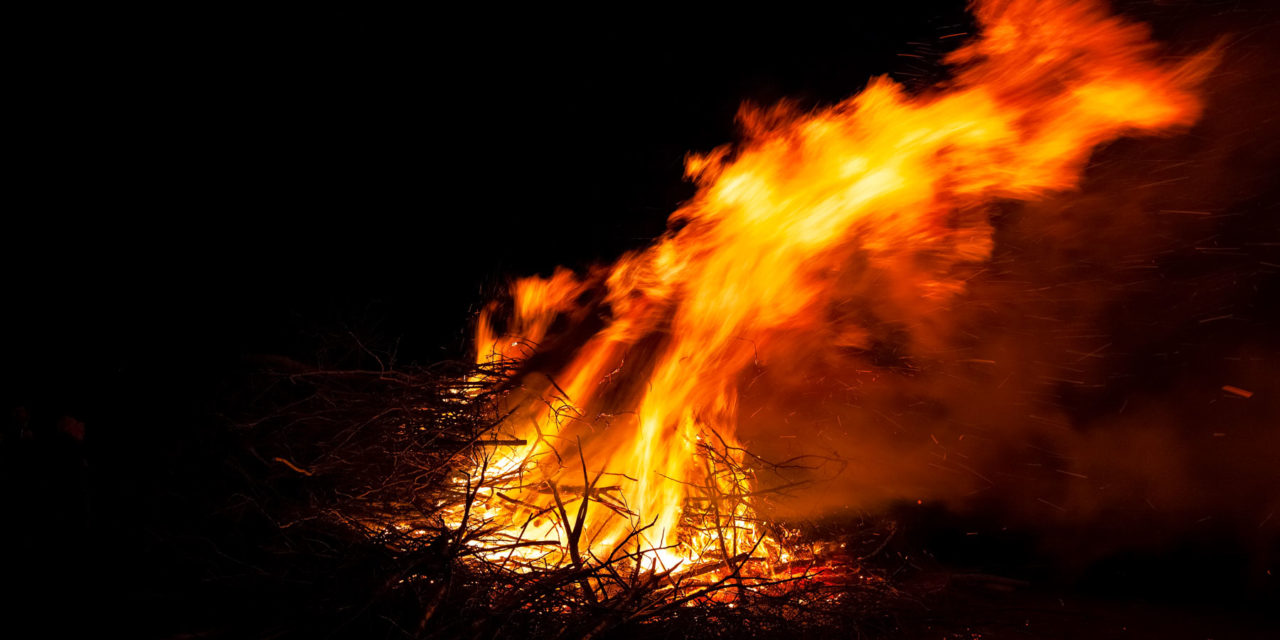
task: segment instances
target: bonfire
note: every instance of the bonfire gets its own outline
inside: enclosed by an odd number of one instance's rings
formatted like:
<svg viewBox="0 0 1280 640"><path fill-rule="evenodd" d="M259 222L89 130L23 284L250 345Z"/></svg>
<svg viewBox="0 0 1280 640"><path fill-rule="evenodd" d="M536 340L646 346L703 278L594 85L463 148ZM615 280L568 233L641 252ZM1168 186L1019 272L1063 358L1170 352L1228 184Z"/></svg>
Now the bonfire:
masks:
<svg viewBox="0 0 1280 640"><path fill-rule="evenodd" d="M757 455L740 435L741 392L764 370L875 350L878 339L867 315L902 326L913 341L930 341L929 324L956 303L994 248L991 208L1002 201L1033 201L1075 187L1094 147L1120 137L1174 134L1192 125L1201 111L1196 88L1215 61L1213 51L1174 61L1161 60L1144 27L1110 15L1095 2L987 1L973 7L982 32L949 55L953 79L916 93L885 77L872 79L864 91L837 104L806 113L786 104L741 111L742 140L687 159L686 172L698 193L670 216L669 231L650 246L580 274L568 270L518 279L477 317L472 363L423 371L291 372L291 380L311 382L317 395L285 413L293 424L327 431L307 464L281 456L296 473L337 478L332 499L304 517L330 519L376 540L405 561L386 588L411 590L420 606L417 630L459 633L458 621L442 608L467 584L488 596L467 606L506 616L570 616L574 635L590 636L618 626L660 619L692 606L750 609L776 627L854 599L851 585L889 589L861 568L884 539L856 548L806 539L795 527L768 517L770 501L785 500L796 474L837 473L847 461L822 450L780 460ZM469 632L488 633L502 624L482 617Z"/></svg>

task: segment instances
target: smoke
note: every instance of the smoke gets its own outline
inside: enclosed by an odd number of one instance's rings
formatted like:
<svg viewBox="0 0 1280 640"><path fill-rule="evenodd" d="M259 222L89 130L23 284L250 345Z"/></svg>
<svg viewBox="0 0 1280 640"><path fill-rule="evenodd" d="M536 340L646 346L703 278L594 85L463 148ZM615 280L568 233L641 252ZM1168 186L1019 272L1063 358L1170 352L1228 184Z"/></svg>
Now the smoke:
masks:
<svg viewBox="0 0 1280 640"><path fill-rule="evenodd" d="M821 453L841 460L804 473L791 470L772 482L812 479L814 486L772 504L779 514L809 516L843 508L875 510L897 502L942 502L955 511L984 514L1006 525L1041 531L1052 545L1067 545L1091 558L1120 548L1165 546L1208 529L1226 533L1265 557L1280 531L1280 366L1280 238L1274 168L1280 165L1280 124L1271 115L1280 105L1276 46L1248 34L1228 37L1219 68L1204 82L1205 112L1193 130L1171 138L1119 140L1093 153L1080 188L1033 203L1003 203L984 209L995 230L992 258L965 276L966 292L925 318L896 313L881 289L893 284L873 277L835 305L832 324L854 322L870 338L854 350L829 337L849 329L836 327L822 339L796 338L778 350L806 356L769 359L745 387L741 436L750 448L778 459Z"/></svg>

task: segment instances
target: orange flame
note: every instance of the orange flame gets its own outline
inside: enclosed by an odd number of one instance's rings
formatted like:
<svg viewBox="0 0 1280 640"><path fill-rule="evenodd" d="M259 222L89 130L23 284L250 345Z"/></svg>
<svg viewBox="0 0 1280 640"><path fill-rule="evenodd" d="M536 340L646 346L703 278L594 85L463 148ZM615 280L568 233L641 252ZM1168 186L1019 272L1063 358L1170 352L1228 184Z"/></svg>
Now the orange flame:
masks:
<svg viewBox="0 0 1280 640"><path fill-rule="evenodd" d="M972 268L992 255L993 235L985 206L999 199L1027 200L1074 187L1094 146L1124 135L1157 133L1193 124L1201 107L1193 89L1213 65L1212 52L1168 64L1159 60L1145 28L1111 16L1097 2L990 0L974 5L983 36L948 56L959 72L948 86L914 96L886 77L873 79L862 93L816 113L799 113L786 105L741 113L744 141L687 159L687 175L699 186L696 196L671 216L672 230L649 247L581 278L562 268L548 278L524 278L512 286L513 308L500 333L493 304L479 317L477 361L516 370L550 337L557 318L582 326L587 316L604 314L605 324L568 350L568 363L526 375L521 403L499 428L527 445L492 455L471 472L490 481L477 497L476 512L495 527L495 541L546 541L546 547L520 546L518 553L556 565L571 554L609 555L625 544L666 567L747 553L786 557L753 521L753 469L735 438L739 390L754 368L786 361L793 336L819 337L832 347L870 349L868 332L844 310L871 290L889 316L928 341L927 325L956 301Z"/></svg>

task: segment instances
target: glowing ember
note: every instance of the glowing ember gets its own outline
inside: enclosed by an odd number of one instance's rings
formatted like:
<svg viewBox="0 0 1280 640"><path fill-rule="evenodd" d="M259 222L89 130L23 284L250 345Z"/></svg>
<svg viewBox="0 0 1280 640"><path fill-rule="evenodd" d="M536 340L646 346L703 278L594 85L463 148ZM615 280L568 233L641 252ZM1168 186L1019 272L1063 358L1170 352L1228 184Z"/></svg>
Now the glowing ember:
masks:
<svg viewBox="0 0 1280 640"><path fill-rule="evenodd" d="M999 199L1029 200L1074 187L1093 146L1123 135L1158 133L1193 123L1201 107L1192 89L1212 64L1211 53L1167 65L1158 60L1144 28L1110 16L1095 2L989 1L975 5L983 35L948 57L959 69L949 86L914 96L888 78L875 78L862 93L821 111L801 114L785 106L741 113L744 141L687 159L687 174L699 186L695 197L671 216L671 230L650 247L581 277L566 270L514 282L509 310L493 303L478 318L477 362L524 376L494 437L520 446L486 447L470 473L457 479L475 498L449 513L450 525L486 530L473 544L489 559L510 559L524 567L579 565L625 556L650 571L706 572L694 567L777 567L791 558L753 514L757 462L735 440L739 390L756 367L787 363L791 336L822 336L832 347L870 349L869 337L853 323L831 322L839 307L872 291L891 302L903 322L925 324L955 301L973 267L990 256L993 242L986 206ZM600 315L604 326L585 330Z"/></svg>

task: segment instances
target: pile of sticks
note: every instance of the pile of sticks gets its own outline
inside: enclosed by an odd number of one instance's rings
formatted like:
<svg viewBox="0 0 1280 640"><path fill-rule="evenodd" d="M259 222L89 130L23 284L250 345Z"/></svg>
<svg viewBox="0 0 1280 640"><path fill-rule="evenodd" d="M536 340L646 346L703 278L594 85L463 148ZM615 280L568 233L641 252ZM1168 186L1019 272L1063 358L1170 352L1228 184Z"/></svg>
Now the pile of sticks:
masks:
<svg viewBox="0 0 1280 640"><path fill-rule="evenodd" d="M884 582L831 579L834 562L804 549L804 542L779 525L755 520L746 531L747 501L753 498L742 454L712 432L697 448L707 482L691 489L683 514L686 527L714 526L721 549L705 556L698 566L665 567L643 541L648 526L637 524L629 536L601 552L582 540L587 508L618 508L609 488L584 474L580 487L546 485L556 504L548 513L569 543L500 533L510 525L482 516L473 506L511 484L514 479L485 473L496 449L525 443L496 435L512 385L509 366L500 363L487 369L459 363L400 370L315 370L297 366L272 373L273 409L242 425L253 456L268 469L266 484L279 489L263 504L287 544L306 549L359 547L376 558L381 585L345 611L354 617L375 615L391 630L406 637L624 637L661 631L669 637L748 632L757 636L786 635L798 626L847 628L889 589ZM786 541L796 547L788 562L770 561L762 548L767 528L770 541ZM574 514L565 505L582 502ZM547 553L513 553L545 548Z"/></svg>

